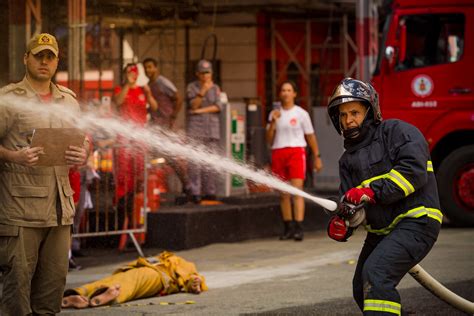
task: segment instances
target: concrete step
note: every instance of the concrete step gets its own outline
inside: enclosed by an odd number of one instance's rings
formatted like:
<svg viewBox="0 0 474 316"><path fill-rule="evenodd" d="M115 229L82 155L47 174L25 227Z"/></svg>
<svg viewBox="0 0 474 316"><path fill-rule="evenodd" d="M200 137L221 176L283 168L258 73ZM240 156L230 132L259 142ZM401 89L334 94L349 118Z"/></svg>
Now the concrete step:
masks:
<svg viewBox="0 0 474 316"><path fill-rule="evenodd" d="M222 199L223 205L203 205L188 204L180 206L164 206L154 213L148 213L148 221L146 247L153 247L171 250L181 250L199 247L214 243L233 242L259 238L273 237L277 238L282 233L283 227L280 211L278 194L273 193L260 193L252 195L231 197ZM306 208L304 226L305 231L325 230L328 217L321 207L311 202L306 202ZM335 195L328 193L324 193L317 196Z"/></svg>

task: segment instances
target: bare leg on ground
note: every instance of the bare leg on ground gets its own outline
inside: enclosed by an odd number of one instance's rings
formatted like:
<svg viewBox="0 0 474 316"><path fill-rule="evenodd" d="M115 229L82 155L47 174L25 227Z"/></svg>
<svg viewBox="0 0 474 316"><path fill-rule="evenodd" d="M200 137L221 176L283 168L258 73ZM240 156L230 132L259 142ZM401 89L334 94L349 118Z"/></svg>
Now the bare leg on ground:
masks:
<svg viewBox="0 0 474 316"><path fill-rule="evenodd" d="M62 305L61 303L62 308L75 308L79 309L88 307L89 305L89 301L86 297L79 295L69 295L71 296L64 297L62 300Z"/></svg>
<svg viewBox="0 0 474 316"><path fill-rule="evenodd" d="M91 298L90 302L90 306L94 307L106 305L112 302L119 296L120 292L120 286L121 285L117 284L116 285L108 287L106 291L98 295Z"/></svg>

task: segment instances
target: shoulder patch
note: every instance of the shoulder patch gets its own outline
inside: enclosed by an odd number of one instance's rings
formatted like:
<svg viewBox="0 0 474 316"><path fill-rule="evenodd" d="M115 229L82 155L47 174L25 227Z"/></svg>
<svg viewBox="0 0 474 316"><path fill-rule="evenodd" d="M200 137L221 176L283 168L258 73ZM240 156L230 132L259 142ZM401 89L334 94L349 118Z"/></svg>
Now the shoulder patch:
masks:
<svg viewBox="0 0 474 316"><path fill-rule="evenodd" d="M56 85L60 91L68 94L74 97L75 98L77 97L75 93L75 92L68 88L59 84L56 84Z"/></svg>
<svg viewBox="0 0 474 316"><path fill-rule="evenodd" d="M14 83L13 83L11 84L10 84L1 88L0 91L0 95L4 95L9 93L13 93L19 96L21 95L25 95L27 91L26 90L26 89L19 87L18 84Z"/></svg>

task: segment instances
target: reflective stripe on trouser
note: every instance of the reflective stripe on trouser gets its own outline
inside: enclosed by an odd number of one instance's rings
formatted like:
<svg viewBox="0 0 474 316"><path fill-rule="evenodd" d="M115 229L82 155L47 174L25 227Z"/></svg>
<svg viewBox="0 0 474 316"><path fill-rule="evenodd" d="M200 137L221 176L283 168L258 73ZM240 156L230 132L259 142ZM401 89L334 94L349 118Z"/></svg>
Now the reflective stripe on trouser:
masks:
<svg viewBox="0 0 474 316"><path fill-rule="evenodd" d="M413 229L413 225L418 225L409 220L405 220L400 222L390 234L385 236L372 234L368 234L358 261L353 281L353 295L360 309L364 311L364 315L400 315L400 297L396 287L405 274L415 265L424 258L433 246L435 239ZM421 222L419 225L426 225Z"/></svg>
<svg viewBox="0 0 474 316"><path fill-rule="evenodd" d="M364 300L364 312L372 311L376 312L385 313L389 313L397 315L401 315L401 304L396 302L386 301L382 300L378 300L366 299L368 300Z"/></svg>

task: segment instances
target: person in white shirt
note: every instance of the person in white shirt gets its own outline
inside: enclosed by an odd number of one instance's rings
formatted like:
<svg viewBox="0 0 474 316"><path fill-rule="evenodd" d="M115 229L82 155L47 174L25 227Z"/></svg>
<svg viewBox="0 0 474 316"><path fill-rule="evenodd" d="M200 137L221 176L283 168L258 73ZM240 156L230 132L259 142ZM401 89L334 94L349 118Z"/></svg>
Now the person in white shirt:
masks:
<svg viewBox="0 0 474 316"><path fill-rule="evenodd" d="M317 140L308 112L294 103L297 93L296 85L290 81L284 81L280 89L281 108L275 109L270 113L266 133L267 140L272 148L272 172L277 176L299 189L303 188L306 171L306 145L308 144L312 152L314 159L314 163L313 167L318 173L322 168L322 163ZM293 196L294 213L293 215L290 194L282 192L280 196L280 203L282 216L284 224L284 234L280 236L280 240L285 240L294 238L295 241L302 241L304 236L302 224L304 220L304 215L305 207L303 198L299 196Z"/></svg>

